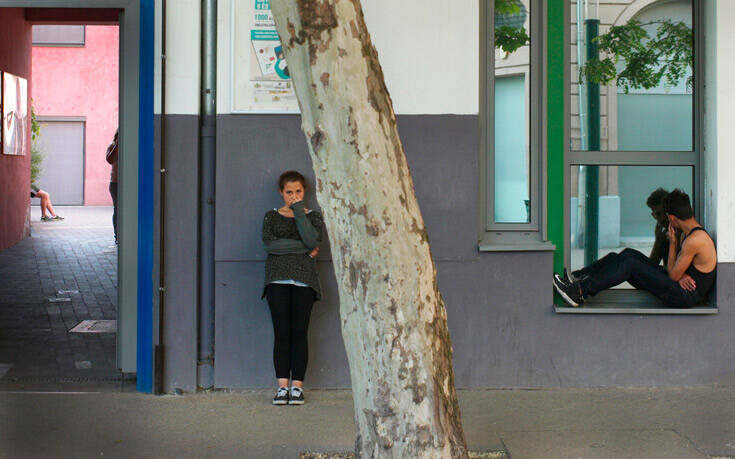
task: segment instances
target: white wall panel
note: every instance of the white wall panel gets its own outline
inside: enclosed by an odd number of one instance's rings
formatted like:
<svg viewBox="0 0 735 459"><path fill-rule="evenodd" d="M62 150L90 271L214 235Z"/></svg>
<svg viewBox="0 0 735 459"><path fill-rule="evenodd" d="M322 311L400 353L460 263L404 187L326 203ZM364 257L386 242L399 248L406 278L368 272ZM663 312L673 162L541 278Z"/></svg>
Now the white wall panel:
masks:
<svg viewBox="0 0 735 459"><path fill-rule="evenodd" d="M200 2L196 0L167 0L167 17L166 100L166 114L199 114L200 58ZM160 43L156 49L156 81L160 81ZM156 29L157 40L161 32L160 16L157 16ZM160 114L160 94L156 92L156 112ZM157 3L156 7L160 8L161 3Z"/></svg>
<svg viewBox="0 0 735 459"><path fill-rule="evenodd" d="M217 58L217 113L230 113L231 109L231 87L232 45L231 41L232 33L232 29L234 22L232 16L232 0L218 0L218 7ZM251 0L236 0L239 1L253 1Z"/></svg>
<svg viewBox="0 0 735 459"><path fill-rule="evenodd" d="M720 262L735 262L735 180L731 177L735 169L735 156L732 152L735 148L735 140L732 135L732 127L735 123L735 104L721 102L735 100L735 85L731 84L735 70L735 61L728 50L735 48L735 30L732 26L735 21L735 3L731 0L718 0L717 5L716 17L717 61L716 67L717 81L717 118L717 232L718 254Z"/></svg>
<svg viewBox="0 0 735 459"><path fill-rule="evenodd" d="M479 61L479 0L456 0L451 2L444 0L367 0L362 2L366 21L384 72L387 86L397 114L478 114L479 82ZM219 1L218 62L218 113L230 112L231 68L231 0Z"/></svg>
<svg viewBox="0 0 735 459"><path fill-rule="evenodd" d="M402 114L437 114L441 113L474 114L478 113L479 47L479 6L477 0L400 0L370 0L363 2L365 18L382 65L388 88L394 102L395 112Z"/></svg>

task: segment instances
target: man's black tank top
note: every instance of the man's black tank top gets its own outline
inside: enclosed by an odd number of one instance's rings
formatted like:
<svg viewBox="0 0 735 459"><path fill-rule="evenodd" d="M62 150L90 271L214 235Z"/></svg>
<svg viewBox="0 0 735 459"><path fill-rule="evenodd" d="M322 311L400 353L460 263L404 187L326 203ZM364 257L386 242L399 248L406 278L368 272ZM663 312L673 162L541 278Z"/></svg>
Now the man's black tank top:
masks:
<svg viewBox="0 0 735 459"><path fill-rule="evenodd" d="M697 296L701 299L705 299L715 282L716 278L716 266L710 273L704 273L698 270L692 263L685 272L692 277L696 284L696 290ZM700 227L694 227L684 239L684 240L695 231L700 230L708 234L704 228Z"/></svg>

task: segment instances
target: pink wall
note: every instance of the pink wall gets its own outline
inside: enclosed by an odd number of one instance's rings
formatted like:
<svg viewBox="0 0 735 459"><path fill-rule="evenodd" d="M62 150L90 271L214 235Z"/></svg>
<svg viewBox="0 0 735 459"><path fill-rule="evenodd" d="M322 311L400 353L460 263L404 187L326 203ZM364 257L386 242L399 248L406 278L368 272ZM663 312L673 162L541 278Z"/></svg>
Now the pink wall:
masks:
<svg viewBox="0 0 735 459"><path fill-rule="evenodd" d="M24 156L12 156L0 154L0 250L3 250L19 242L29 235L30 227L29 215L30 191L30 151ZM0 69L25 78L31 80L31 26L25 19L24 8L0 8ZM27 134L30 140L30 123L28 123ZM32 94L32 89L29 84L29 101Z"/></svg>
<svg viewBox="0 0 735 459"><path fill-rule="evenodd" d="M110 166L105 160L105 153L118 125L118 55L119 33L118 26L86 26L85 47L33 47L32 56L33 78L33 100L38 116L59 116L86 117L85 138L85 205L113 205L109 193Z"/></svg>

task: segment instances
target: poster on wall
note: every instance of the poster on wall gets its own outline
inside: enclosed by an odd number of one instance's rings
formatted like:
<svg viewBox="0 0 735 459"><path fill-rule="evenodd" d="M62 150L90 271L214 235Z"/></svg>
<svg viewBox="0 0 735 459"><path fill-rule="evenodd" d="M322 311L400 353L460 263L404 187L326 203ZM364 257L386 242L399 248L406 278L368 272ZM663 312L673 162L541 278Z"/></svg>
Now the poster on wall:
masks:
<svg viewBox="0 0 735 459"><path fill-rule="evenodd" d="M275 26L269 0L233 0L233 72L232 111L236 113L299 113L298 105L289 71Z"/></svg>
<svg viewBox="0 0 735 459"><path fill-rule="evenodd" d="M27 134L28 112L27 80L9 73L3 72L2 77L3 81L2 114L2 152L7 155L26 155L28 144Z"/></svg>

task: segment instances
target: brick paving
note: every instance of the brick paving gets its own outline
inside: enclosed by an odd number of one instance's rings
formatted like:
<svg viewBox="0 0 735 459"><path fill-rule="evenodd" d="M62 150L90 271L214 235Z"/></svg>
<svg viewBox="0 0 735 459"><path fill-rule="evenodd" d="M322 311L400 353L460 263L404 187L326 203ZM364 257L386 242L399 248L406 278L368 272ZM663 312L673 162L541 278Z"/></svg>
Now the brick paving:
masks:
<svg viewBox="0 0 735 459"><path fill-rule="evenodd" d="M112 233L111 207L60 207L55 210L66 219L59 222L40 222L39 207L32 207L31 237L0 253L0 390L118 390L123 382L115 361L116 334L112 333L91 334L69 333L71 329L84 320L116 319L117 289L117 252ZM69 298L61 302L50 302L57 298ZM64 290L77 292L58 293Z"/></svg>

